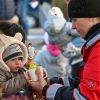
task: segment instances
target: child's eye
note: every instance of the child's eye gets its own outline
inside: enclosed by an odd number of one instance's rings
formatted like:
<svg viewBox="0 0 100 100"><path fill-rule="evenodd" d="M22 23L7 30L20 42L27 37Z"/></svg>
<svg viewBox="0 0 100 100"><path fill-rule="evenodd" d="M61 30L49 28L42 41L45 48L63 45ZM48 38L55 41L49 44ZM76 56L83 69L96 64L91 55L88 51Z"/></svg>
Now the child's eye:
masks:
<svg viewBox="0 0 100 100"><path fill-rule="evenodd" d="M17 59L15 58L13 59L11 60L13 61Z"/></svg>
<svg viewBox="0 0 100 100"><path fill-rule="evenodd" d="M23 60L23 58L21 57L19 57L18 60Z"/></svg>

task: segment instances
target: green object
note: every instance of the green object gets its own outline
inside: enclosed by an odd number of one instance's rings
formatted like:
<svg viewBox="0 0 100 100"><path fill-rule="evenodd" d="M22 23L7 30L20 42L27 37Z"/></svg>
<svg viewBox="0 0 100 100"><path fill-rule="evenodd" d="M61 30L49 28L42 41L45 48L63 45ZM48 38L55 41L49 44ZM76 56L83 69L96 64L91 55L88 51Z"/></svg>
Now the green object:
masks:
<svg viewBox="0 0 100 100"><path fill-rule="evenodd" d="M43 66L38 66L33 63L31 63L29 69L38 68Z"/></svg>

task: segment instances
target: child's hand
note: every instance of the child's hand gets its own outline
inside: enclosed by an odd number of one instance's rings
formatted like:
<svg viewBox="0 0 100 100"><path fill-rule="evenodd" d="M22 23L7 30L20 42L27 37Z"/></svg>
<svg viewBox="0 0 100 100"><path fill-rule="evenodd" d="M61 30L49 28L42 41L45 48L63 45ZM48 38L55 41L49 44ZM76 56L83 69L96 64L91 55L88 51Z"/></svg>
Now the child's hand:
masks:
<svg viewBox="0 0 100 100"><path fill-rule="evenodd" d="M47 72L45 68L43 68L43 77L47 82L48 76Z"/></svg>
<svg viewBox="0 0 100 100"><path fill-rule="evenodd" d="M28 72L24 72L24 75L28 83L31 79L30 76Z"/></svg>
<svg viewBox="0 0 100 100"><path fill-rule="evenodd" d="M42 90L43 88L47 83L44 79L42 75L41 76L41 72L39 68L37 68L36 72L38 79L38 81L36 81L28 80L28 82L33 89L34 90L40 95L42 95Z"/></svg>

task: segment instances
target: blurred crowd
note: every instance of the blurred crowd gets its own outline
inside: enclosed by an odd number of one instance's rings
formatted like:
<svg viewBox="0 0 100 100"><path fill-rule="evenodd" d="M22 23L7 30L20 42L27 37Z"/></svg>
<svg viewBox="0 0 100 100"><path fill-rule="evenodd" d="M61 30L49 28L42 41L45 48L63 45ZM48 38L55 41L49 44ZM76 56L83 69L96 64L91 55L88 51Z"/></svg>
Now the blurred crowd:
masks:
<svg viewBox="0 0 100 100"><path fill-rule="evenodd" d="M48 11L51 7L51 2L52 4L51 0L1 0L0 3L0 20L2 21L6 20L7 21L16 23L21 25L27 34L29 32L27 31L31 28L39 26L43 28L44 21L45 21L47 17L47 13Z"/></svg>

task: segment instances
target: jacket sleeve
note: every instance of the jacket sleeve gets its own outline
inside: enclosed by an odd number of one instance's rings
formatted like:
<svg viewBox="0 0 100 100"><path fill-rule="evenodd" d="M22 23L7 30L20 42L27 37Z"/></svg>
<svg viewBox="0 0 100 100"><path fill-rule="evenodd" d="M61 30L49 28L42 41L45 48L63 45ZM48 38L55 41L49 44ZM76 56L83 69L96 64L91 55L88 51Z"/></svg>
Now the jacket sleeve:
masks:
<svg viewBox="0 0 100 100"><path fill-rule="evenodd" d="M49 86L46 85L43 89L42 94L43 92L44 98L45 96L47 100L88 100L79 92L81 91L77 88L72 87L68 86L60 85L62 84L55 84L57 83L53 84Z"/></svg>
<svg viewBox="0 0 100 100"><path fill-rule="evenodd" d="M2 70L0 70L0 83L2 84L3 92L4 96L8 96L14 94L24 86L27 84L26 80L23 73L20 73L15 76L16 77L12 77L8 79L7 78L9 77L5 76L8 74Z"/></svg>
<svg viewBox="0 0 100 100"><path fill-rule="evenodd" d="M65 76L67 77L57 78L59 77L54 77L49 80L50 81L49 84L51 85L55 83L64 85L65 86L70 86L76 88L78 87L80 80L77 76L77 78L72 78Z"/></svg>
<svg viewBox="0 0 100 100"><path fill-rule="evenodd" d="M42 93L47 100L52 100L50 99L55 100L87 100L81 93L78 86L79 84L79 79L72 79L67 77L63 78L55 78L57 77L54 78L50 80L51 82L51 84L49 85L44 86Z"/></svg>

